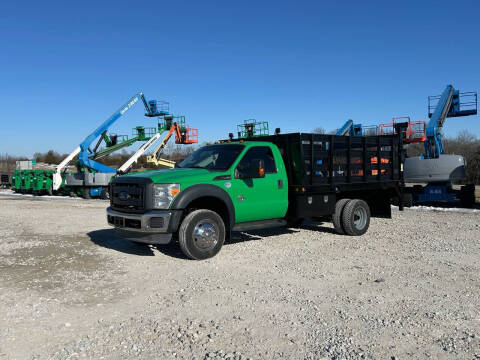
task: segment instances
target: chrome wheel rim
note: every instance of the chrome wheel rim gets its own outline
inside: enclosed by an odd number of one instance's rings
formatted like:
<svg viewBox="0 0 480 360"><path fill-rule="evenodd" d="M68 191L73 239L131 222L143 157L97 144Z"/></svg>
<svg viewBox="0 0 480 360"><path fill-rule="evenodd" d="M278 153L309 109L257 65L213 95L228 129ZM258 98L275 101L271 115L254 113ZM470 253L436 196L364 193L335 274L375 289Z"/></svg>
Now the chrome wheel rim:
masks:
<svg viewBox="0 0 480 360"><path fill-rule="evenodd" d="M357 230L363 230L366 225L367 221L367 214L366 210L362 207L358 207L354 210L353 217L354 217L353 221L354 225Z"/></svg>
<svg viewBox="0 0 480 360"><path fill-rule="evenodd" d="M219 231L215 224L208 220L203 220L198 222L195 227L193 233L193 242L196 248L202 251L207 251L213 249L217 245L219 238Z"/></svg>

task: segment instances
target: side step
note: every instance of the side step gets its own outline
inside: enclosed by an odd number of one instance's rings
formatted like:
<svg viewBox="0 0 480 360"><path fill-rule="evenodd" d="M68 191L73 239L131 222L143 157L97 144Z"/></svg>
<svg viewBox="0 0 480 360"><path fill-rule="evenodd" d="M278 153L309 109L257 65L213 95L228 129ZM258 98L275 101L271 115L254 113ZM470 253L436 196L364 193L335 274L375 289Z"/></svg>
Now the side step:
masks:
<svg viewBox="0 0 480 360"><path fill-rule="evenodd" d="M246 222L239 223L235 224L232 230L235 231L241 231L256 230L268 228L285 226L287 224L286 220L282 219L268 219L270 220L265 220Z"/></svg>

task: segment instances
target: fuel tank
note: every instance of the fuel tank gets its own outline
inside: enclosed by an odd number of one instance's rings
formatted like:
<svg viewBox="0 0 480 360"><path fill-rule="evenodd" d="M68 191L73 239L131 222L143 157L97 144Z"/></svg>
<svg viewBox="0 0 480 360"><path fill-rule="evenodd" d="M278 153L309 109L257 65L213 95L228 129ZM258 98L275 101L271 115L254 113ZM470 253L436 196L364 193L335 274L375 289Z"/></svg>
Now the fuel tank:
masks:
<svg viewBox="0 0 480 360"><path fill-rule="evenodd" d="M462 155L452 155L442 154L439 158L429 159L425 159L418 157L406 158L404 164L404 182L446 182L456 180L463 180L466 176L465 168L466 164L465 159Z"/></svg>

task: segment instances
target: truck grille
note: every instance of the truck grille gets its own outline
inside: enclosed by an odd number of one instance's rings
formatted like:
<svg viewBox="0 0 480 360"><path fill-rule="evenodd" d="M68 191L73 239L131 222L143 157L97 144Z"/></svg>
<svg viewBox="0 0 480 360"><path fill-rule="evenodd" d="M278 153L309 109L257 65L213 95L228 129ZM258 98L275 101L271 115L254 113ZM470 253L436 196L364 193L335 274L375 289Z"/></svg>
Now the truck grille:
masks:
<svg viewBox="0 0 480 360"><path fill-rule="evenodd" d="M136 213L145 211L145 202L146 184L126 183L117 183L113 182L111 190L111 205L112 209L119 211L126 212L132 212Z"/></svg>

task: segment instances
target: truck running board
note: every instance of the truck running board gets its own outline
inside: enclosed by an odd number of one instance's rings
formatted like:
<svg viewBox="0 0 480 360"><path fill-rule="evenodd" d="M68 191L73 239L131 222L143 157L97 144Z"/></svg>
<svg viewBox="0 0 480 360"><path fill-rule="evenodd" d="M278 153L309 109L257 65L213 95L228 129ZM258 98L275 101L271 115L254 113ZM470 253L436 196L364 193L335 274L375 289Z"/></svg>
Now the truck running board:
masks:
<svg viewBox="0 0 480 360"><path fill-rule="evenodd" d="M285 220L281 219L271 219L267 220L255 221L248 222L244 222L235 224L232 230L235 231L241 231L256 230L268 228L285 226L287 223Z"/></svg>

